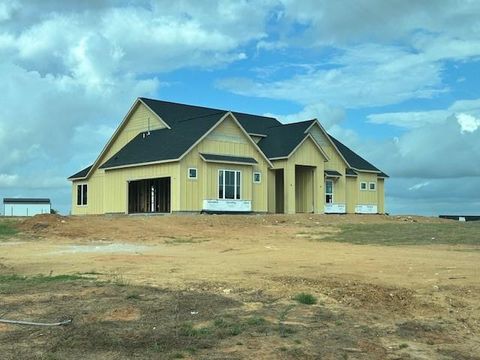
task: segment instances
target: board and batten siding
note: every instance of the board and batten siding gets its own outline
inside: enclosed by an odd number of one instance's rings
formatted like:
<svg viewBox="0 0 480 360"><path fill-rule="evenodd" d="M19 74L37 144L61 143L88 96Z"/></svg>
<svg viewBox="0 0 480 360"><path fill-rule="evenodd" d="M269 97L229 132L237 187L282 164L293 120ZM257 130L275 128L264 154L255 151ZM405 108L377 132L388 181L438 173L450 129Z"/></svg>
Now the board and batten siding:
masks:
<svg viewBox="0 0 480 360"><path fill-rule="evenodd" d="M220 124L185 156L180 163L180 177L182 196L180 201L182 211L202 211L203 200L210 199L218 199L218 171L221 169L241 171L241 196L242 200L252 200L252 212L267 212L267 204L268 164L262 155L253 145L232 118L227 118ZM227 155L231 156L252 157L258 162L253 165L226 164L206 162L200 157L200 153ZM188 168L197 168L197 179L188 179ZM253 183L253 172L261 172L261 183Z"/></svg>
<svg viewBox="0 0 480 360"><path fill-rule="evenodd" d="M334 203L345 204L347 203L346 188L347 187L345 173L347 165L337 151L332 145L320 128L316 125L310 129L310 133L313 137L326 153L329 159L324 166L326 170L334 170L340 173L342 176L334 181Z"/></svg>
<svg viewBox="0 0 480 360"><path fill-rule="evenodd" d="M378 208L378 213L383 214L385 213L385 182L383 178L378 178L377 181L377 188Z"/></svg>
<svg viewBox="0 0 480 360"><path fill-rule="evenodd" d="M284 169L284 209L285 213L295 213L299 208L303 211L310 211L311 205L311 200L304 196L300 196L296 190L296 180L302 177L297 175L295 169L295 165L308 166L315 167L313 175L313 188L317 194L312 194L313 202L313 212L318 213L322 213L324 204L323 199L324 186L323 182L324 166L325 159L311 138L307 138L288 159L273 161L274 169ZM297 198L304 199L301 203L297 205ZM270 191L270 196L275 196L275 191ZM310 181L306 180L307 184Z"/></svg>
<svg viewBox="0 0 480 360"><path fill-rule="evenodd" d="M128 182L147 179L161 178L170 177L171 181L171 212L180 211L180 202L179 171L180 167L178 162L166 163L132 167L108 170L105 173L105 213L128 213Z"/></svg>

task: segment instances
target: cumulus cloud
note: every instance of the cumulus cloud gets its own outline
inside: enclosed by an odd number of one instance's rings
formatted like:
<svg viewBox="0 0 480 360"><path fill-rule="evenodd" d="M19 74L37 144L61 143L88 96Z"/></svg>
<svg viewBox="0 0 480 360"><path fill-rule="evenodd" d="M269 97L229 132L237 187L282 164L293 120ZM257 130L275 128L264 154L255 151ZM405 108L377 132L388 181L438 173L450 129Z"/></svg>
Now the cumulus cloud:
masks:
<svg viewBox="0 0 480 360"><path fill-rule="evenodd" d="M476 131L480 126L480 119L468 114L461 113L456 115L457 121L461 128L461 133L471 133Z"/></svg>
<svg viewBox="0 0 480 360"><path fill-rule="evenodd" d="M268 113L264 115L274 117L278 119L283 123L289 123L296 122L313 119L318 119L325 128L328 129L335 125L340 124L345 118L345 112L343 108L329 106L324 103L315 103L317 104L305 106L302 110L297 113L284 115L278 114Z"/></svg>

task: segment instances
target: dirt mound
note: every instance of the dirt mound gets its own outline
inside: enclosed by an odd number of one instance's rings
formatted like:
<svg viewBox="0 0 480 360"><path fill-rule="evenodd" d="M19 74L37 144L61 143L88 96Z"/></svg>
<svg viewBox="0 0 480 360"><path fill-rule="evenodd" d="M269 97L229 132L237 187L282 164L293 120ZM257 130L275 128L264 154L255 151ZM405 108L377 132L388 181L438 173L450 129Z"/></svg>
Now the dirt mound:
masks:
<svg viewBox="0 0 480 360"><path fill-rule="evenodd" d="M40 214L24 220L20 223L18 227L21 231L32 232L30 231L37 232L41 232L51 227L62 223L66 223L67 217L56 214Z"/></svg>

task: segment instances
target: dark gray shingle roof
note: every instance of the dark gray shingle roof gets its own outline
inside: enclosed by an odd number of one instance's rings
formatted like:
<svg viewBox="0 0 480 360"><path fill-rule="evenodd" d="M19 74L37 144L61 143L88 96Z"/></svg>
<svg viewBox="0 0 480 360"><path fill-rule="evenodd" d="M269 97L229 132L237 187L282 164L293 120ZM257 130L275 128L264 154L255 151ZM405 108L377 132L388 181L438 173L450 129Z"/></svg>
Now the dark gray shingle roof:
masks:
<svg viewBox="0 0 480 360"><path fill-rule="evenodd" d="M300 143L307 135L305 132L307 129L315 120L309 120L301 122L279 125L265 129L266 138L263 138L257 143L260 148L269 159L284 157L287 157Z"/></svg>
<svg viewBox="0 0 480 360"><path fill-rule="evenodd" d="M252 164L256 164L258 163L254 158L250 157L243 157L226 155L214 154L210 154L200 153L201 157L202 157L207 161L223 162L227 162L242 163L251 165Z"/></svg>
<svg viewBox="0 0 480 360"><path fill-rule="evenodd" d="M366 160L354 152L342 143L333 137L334 136L329 135L329 136L342 155L348 163L352 168L362 170L366 170L380 172L380 170Z"/></svg>
<svg viewBox="0 0 480 360"><path fill-rule="evenodd" d="M84 178L88 173L93 165L93 164L89 166L76 173L68 178L69 179Z"/></svg>
<svg viewBox="0 0 480 360"><path fill-rule="evenodd" d="M139 134L103 164L99 167L106 168L177 159L182 155L216 123L226 114L228 110L223 110L150 99L146 98L139 98L172 128L151 131L149 135ZM316 120L311 120L283 125L276 119L269 117L247 114L239 112L232 112L245 130L249 133L263 134L267 136L259 141L258 145L267 158L287 157L306 136L305 131ZM340 141L329 135L332 140L342 155L352 168L381 172L377 168L344 145ZM68 179L83 178L87 176L92 166L90 166L73 175Z"/></svg>
<svg viewBox="0 0 480 360"><path fill-rule="evenodd" d="M50 199L46 198L4 198L3 201L4 204L50 204Z"/></svg>
<svg viewBox="0 0 480 360"><path fill-rule="evenodd" d="M342 174L335 170L325 170L324 172L327 177L341 177L342 175Z"/></svg>

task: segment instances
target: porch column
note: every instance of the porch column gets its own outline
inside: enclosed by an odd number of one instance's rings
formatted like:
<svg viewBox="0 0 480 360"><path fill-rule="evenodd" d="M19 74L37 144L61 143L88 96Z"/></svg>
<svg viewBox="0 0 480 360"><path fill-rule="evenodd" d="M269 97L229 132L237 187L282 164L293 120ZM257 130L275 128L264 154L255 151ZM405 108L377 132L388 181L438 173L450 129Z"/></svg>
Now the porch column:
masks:
<svg viewBox="0 0 480 360"><path fill-rule="evenodd" d="M289 164L288 161L284 169L284 212L287 214L296 214L296 195L295 190L296 192L295 175L295 164Z"/></svg>

